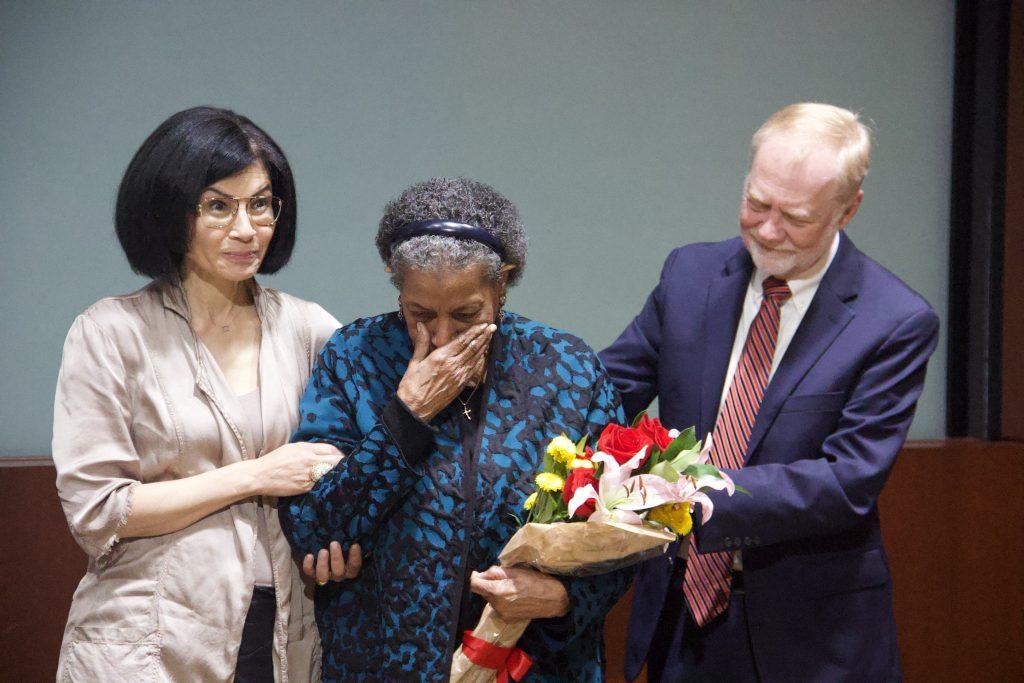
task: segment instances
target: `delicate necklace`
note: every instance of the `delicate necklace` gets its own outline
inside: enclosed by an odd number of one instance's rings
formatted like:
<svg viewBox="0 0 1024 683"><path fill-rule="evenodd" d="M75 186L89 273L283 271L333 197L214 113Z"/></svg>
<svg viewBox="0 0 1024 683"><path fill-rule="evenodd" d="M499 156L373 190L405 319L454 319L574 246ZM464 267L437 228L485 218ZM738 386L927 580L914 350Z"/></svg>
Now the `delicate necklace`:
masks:
<svg viewBox="0 0 1024 683"><path fill-rule="evenodd" d="M477 384L470 393L466 401L462 401L461 396L457 396L457 398L462 405L463 409L462 413L467 420L471 420L471 410L468 405L476 391L479 387L479 384Z"/></svg>
<svg viewBox="0 0 1024 683"><path fill-rule="evenodd" d="M210 320L215 326L219 326L223 334L231 332L231 322L237 307L233 300L227 315L224 320L220 323L216 321L211 311L207 308L207 313Z"/></svg>

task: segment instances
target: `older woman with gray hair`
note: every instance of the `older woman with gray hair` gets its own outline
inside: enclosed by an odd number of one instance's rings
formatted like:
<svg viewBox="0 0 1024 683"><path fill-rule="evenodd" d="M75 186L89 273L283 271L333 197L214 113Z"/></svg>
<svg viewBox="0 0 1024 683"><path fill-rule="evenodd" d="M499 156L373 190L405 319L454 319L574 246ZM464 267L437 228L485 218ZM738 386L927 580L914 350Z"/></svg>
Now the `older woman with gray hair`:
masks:
<svg viewBox="0 0 1024 683"><path fill-rule="evenodd" d="M526 261L526 237L515 207L491 187L468 179L434 179L412 186L386 207L375 242L400 296L398 311L356 321L338 330L322 349L301 404L301 422L292 440L329 443L349 454L308 492L280 507L283 530L298 553L314 552L334 541L363 547L364 567L359 578L317 588L317 617L324 648L323 671L326 680L445 680L464 629L474 627L486 601L505 619L533 619L518 645L533 659L529 680L601 680L603 616L625 590L629 576L623 572L591 578L555 578L530 569L494 567L498 553L513 533L549 440L562 432L576 440L623 418L616 394L596 354L576 337L503 309L508 288L520 280Z"/></svg>

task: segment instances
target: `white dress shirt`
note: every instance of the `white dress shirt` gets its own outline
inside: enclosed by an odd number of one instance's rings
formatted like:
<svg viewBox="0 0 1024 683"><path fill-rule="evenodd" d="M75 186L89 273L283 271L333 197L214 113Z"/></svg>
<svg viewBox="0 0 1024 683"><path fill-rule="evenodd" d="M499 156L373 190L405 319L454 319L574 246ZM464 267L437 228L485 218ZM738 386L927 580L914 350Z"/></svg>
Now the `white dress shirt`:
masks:
<svg viewBox="0 0 1024 683"><path fill-rule="evenodd" d="M780 319L776 346L769 377L770 382L814 297L822 279L830 266L837 252L840 238L838 231L833 240L828 257L823 266L807 277L786 281L792 295L780 308ZM747 337L749 329L758 313L763 299L762 284L769 274L756 267L746 290L743 308L734 339L730 360L720 400L719 411L723 407Z"/></svg>
<svg viewBox="0 0 1024 683"><path fill-rule="evenodd" d="M785 301L780 310L780 319L776 347L769 376L769 384L812 301L822 280L837 252L840 238L838 231L833 240L828 257L823 266L806 277L786 281L792 296ZM719 406L719 415L724 405L732 380L738 365L749 330L760 309L763 298L762 283L770 275L756 267L748 285L741 315L737 328ZM742 558L739 550L734 552L733 559L733 570L742 570Z"/></svg>

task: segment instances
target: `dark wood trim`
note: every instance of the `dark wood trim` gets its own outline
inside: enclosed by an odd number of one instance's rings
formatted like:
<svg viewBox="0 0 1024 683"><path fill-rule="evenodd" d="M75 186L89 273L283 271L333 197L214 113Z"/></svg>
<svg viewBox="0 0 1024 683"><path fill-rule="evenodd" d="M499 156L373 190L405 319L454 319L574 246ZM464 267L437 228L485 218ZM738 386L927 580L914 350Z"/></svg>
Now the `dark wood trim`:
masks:
<svg viewBox="0 0 1024 683"><path fill-rule="evenodd" d="M37 467L52 466L53 462L51 456L0 456L0 468L13 467Z"/></svg>
<svg viewBox="0 0 1024 683"><path fill-rule="evenodd" d="M894 607L903 676L908 683L932 681L1024 681L1024 642L1020 623L1024 610L1024 518L1024 443L960 438L924 448L910 443L901 454L879 501L882 526L894 584Z"/></svg>
<svg viewBox="0 0 1024 683"><path fill-rule="evenodd" d="M947 400L947 435L999 439L1001 433L1002 305L1006 152L1007 88L1010 0L956 3L956 50L954 82L950 252Z"/></svg>
<svg viewBox="0 0 1024 683"><path fill-rule="evenodd" d="M1003 280L1003 348L1008 351L1003 355L1002 372L1002 435L1004 439L1024 440L1024 363L1013 350L1024 348L1024 0L1015 0L1011 9L1010 28L1006 154L1005 233L1005 250Z"/></svg>

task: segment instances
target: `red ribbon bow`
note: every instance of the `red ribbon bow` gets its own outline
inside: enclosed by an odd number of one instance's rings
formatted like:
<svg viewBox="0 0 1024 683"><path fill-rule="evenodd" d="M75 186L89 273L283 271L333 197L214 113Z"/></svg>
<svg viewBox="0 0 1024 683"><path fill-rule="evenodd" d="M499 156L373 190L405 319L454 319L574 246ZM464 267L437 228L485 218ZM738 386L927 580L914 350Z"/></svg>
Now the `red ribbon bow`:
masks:
<svg viewBox="0 0 1024 683"><path fill-rule="evenodd" d="M522 650L514 647L502 647L473 636L471 630L465 630L463 638L463 654L474 664L489 669L493 669L497 671L496 683L508 683L510 677L514 681L519 681L524 677L532 665L532 658Z"/></svg>

